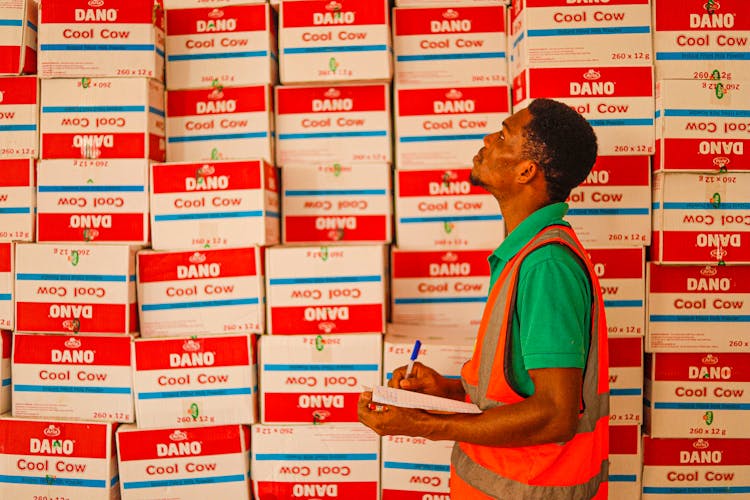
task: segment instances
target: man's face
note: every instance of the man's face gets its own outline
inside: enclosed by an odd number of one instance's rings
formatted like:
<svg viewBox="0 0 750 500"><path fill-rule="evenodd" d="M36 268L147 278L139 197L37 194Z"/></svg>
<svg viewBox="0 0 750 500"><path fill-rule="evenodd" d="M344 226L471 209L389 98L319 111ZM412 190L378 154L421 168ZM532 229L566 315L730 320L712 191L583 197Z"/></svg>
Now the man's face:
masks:
<svg viewBox="0 0 750 500"><path fill-rule="evenodd" d="M473 158L473 166L470 177L471 182L475 185L481 186L494 194L501 194L511 181L514 167L522 160L522 152L525 141L525 128L531 120L531 113L526 109L522 109L511 116L504 121L500 130L484 137L484 145Z"/></svg>

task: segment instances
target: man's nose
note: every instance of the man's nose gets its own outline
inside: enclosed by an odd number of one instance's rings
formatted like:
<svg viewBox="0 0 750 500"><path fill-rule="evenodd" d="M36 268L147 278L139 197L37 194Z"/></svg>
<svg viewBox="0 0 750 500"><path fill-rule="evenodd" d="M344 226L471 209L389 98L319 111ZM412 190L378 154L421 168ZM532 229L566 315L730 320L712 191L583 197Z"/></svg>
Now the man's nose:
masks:
<svg viewBox="0 0 750 500"><path fill-rule="evenodd" d="M489 147L494 141L494 138L497 136L498 132L494 132L496 133L489 134L485 136L483 140L485 147Z"/></svg>

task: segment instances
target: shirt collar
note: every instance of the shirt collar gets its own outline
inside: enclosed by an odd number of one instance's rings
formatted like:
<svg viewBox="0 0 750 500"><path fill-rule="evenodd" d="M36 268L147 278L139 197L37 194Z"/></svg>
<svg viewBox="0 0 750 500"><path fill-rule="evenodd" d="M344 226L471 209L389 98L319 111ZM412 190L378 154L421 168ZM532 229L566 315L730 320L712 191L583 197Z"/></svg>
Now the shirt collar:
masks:
<svg viewBox="0 0 750 500"><path fill-rule="evenodd" d="M563 202L559 202L545 206L537 210L527 217L514 229L509 233L499 247L490 255L490 262L495 259L507 262L514 256L535 236L545 227L554 224L559 224L570 225L562 219L568 211L568 205Z"/></svg>

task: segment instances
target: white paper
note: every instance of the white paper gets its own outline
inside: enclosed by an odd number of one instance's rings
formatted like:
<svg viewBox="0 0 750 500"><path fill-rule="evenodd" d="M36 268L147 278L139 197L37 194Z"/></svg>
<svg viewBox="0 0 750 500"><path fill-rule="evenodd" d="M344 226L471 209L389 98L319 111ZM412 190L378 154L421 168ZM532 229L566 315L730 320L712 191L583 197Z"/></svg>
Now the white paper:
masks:
<svg viewBox="0 0 750 500"><path fill-rule="evenodd" d="M483 412L477 406L471 403L414 392L385 386L375 386L372 391L372 402L408 408L414 408L435 411L439 411L455 413L467 413L478 414Z"/></svg>

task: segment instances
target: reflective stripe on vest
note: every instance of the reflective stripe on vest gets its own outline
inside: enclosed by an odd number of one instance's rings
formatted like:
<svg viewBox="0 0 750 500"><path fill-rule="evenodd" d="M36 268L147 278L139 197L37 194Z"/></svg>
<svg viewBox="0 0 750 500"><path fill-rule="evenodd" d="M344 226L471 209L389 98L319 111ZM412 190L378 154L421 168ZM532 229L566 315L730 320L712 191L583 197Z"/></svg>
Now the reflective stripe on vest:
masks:
<svg viewBox="0 0 750 500"><path fill-rule="evenodd" d="M510 340L512 320L515 312L519 271L524 258L533 251L546 244L562 244L574 252L589 277L592 288L591 332L589 351L582 383L582 407L575 435L570 441L517 448L490 447L457 442L453 449L452 461L456 474L468 485L494 498L541 500L573 499L578 500L592 498L608 476L608 421L609 405L607 335L601 291L592 266L582 246L571 229L564 226L550 226L541 232L508 262L490 293L483 315L473 356L462 369L462 382L468 398L483 410L521 401L525 398L515 391L510 381Z"/></svg>

